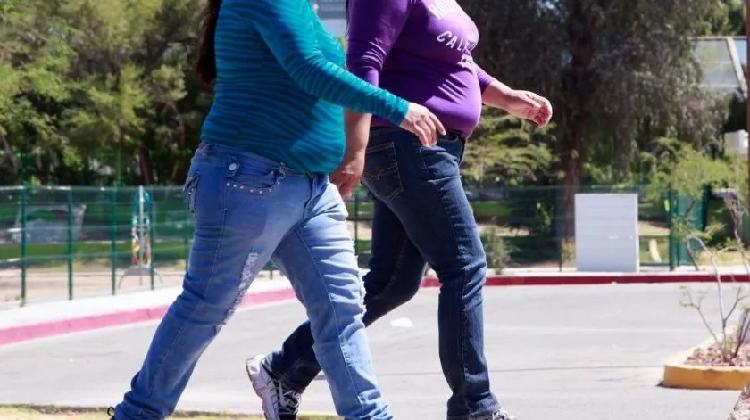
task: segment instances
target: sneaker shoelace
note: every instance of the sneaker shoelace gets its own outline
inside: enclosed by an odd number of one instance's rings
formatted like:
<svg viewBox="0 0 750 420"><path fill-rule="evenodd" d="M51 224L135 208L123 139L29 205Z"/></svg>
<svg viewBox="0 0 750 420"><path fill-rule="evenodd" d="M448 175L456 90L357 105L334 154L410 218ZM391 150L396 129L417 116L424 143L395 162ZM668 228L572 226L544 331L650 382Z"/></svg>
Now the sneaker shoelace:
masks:
<svg viewBox="0 0 750 420"><path fill-rule="evenodd" d="M277 392L273 394L273 403L281 410L288 410L291 412L285 412L282 414L296 414L300 403L301 394L291 389L285 389L283 385L278 381L274 380Z"/></svg>
<svg viewBox="0 0 750 420"><path fill-rule="evenodd" d="M492 419L493 420L517 420L516 418L512 416L504 410L500 410L493 414Z"/></svg>

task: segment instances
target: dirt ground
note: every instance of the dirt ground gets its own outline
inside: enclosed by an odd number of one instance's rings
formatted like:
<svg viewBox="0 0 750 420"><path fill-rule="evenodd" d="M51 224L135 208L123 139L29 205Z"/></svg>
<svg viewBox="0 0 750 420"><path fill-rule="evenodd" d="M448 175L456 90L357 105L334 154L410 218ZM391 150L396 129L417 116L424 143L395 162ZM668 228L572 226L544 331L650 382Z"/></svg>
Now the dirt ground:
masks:
<svg viewBox="0 0 750 420"><path fill-rule="evenodd" d="M31 269L27 273L27 302L36 302L69 299L69 283L67 271L48 272ZM76 270L73 276L73 298L100 296L112 294L113 282L111 271L84 271ZM0 275L0 304L20 301L21 295L21 279L20 270L1 270ZM151 275L122 277L126 270L116 270L114 281L115 292L145 291L151 288ZM184 273L175 271L159 272L161 279L157 275L154 280L154 288L181 285Z"/></svg>
<svg viewBox="0 0 750 420"><path fill-rule="evenodd" d="M114 289L115 293L147 290L151 288L151 276L147 273L141 276L124 276L126 267L116 269L113 277L111 267L106 263L81 265L76 263L73 268L73 298L100 296L112 294ZM44 268L30 268L27 273L27 287L26 296L28 302L38 302L69 299L69 280L66 266ZM21 299L21 272L17 269L0 270L0 308L15 306ZM156 266L157 275L154 279L154 288L174 286L180 285L184 277L185 261L179 261L175 264ZM347 223L351 235L361 240L370 240L372 232L370 224L359 222L356 227L352 221ZM642 235L665 235L669 233L668 228L654 225L647 222L640 222L638 232ZM529 234L523 229L509 229L501 227L501 235L512 236ZM560 266L558 261L543 262L542 261L529 268L551 268ZM486 224L479 224L480 233L494 226ZM574 266L574 262L566 260L565 267Z"/></svg>
<svg viewBox="0 0 750 420"><path fill-rule="evenodd" d="M746 367L750 366L750 345L745 344L741 344L736 357L731 358L731 360L723 360L720 343L715 343L706 348L698 348L687 359L686 364L696 366Z"/></svg>
<svg viewBox="0 0 750 420"><path fill-rule="evenodd" d="M750 385L745 387L745 388L738 398L738 400L729 417L729 420L750 420Z"/></svg>
<svg viewBox="0 0 750 420"><path fill-rule="evenodd" d="M53 271L29 269L27 275L27 302L36 302L69 300L69 282L67 271L63 269ZM110 268L96 270L91 267L87 269L75 269L73 277L73 299L110 295L113 294L113 278ZM21 281L20 270L0 270L0 309L14 307L20 305L21 291L20 285ZM147 272L143 275L124 276L126 269L118 269L115 274L114 281L115 293L141 291L151 290L151 276ZM166 287L173 287L181 285L184 277L184 267L170 266L163 269L157 267L154 279L154 289ZM257 278L258 280L270 278L272 274L265 270ZM279 276L279 271L273 271L273 277Z"/></svg>
<svg viewBox="0 0 750 420"><path fill-rule="evenodd" d="M0 407L0 420L102 420L107 418L106 409L78 409L47 407L14 407ZM176 419L181 418L188 418L192 420L263 420L263 416L253 416L226 414L218 414L194 413L186 412L184 413L178 413L170 418ZM298 420L337 420L337 417L309 415L301 415Z"/></svg>

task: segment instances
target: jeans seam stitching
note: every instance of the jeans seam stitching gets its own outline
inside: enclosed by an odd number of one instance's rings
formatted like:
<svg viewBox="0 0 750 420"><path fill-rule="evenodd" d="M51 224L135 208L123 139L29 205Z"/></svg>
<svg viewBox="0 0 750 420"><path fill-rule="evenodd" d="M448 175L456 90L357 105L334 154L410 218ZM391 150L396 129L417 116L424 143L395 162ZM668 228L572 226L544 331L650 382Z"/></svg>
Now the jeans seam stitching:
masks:
<svg viewBox="0 0 750 420"><path fill-rule="evenodd" d="M152 376L151 382L153 382L153 378L157 377L163 369L165 360L166 361L174 350L175 343L179 341L187 327L182 326L175 338L170 345L165 356L160 359L161 362L156 371ZM222 241L221 239L217 245L217 248L215 254L210 277L203 291L204 295L209 288L215 276L216 264L221 249ZM223 238L224 232L226 225L226 208L223 212L221 233L219 233L219 237ZM203 301L199 301L195 308L190 312L190 317L194 316L196 312L203 307ZM149 390L147 401L147 404L151 402L153 398L154 389L153 384ZM143 415L143 409L140 409L138 413L139 417Z"/></svg>
<svg viewBox="0 0 750 420"><path fill-rule="evenodd" d="M463 297L467 286L467 281L466 276L462 276L459 288L460 292L456 297L457 307L461 308L461 315L460 330L456 336L459 352L458 358L462 369L462 375L461 382L466 383L467 374L466 357L466 349L464 337L466 330L467 313L462 304ZM440 208L444 216L447 220L447 215L445 211L444 195L439 193L436 187L434 191L438 194L441 205ZM433 174L431 170L427 167L427 182L435 187ZM450 231L454 241L457 236L454 224L450 224ZM419 152L421 159L426 166L421 148ZM450 177L460 179L460 167L459 170L459 175ZM471 414L466 419L474 420Z"/></svg>
<svg viewBox="0 0 750 420"><path fill-rule="evenodd" d="M302 235L300 234L299 229L295 229L295 233L311 258L315 263L313 264L324 289L325 289L329 304L334 305L330 298L330 292L324 280L323 282L323 276L316 262L310 249ZM357 400L360 406L360 410L364 410L364 405L360 396L360 392L353 378L348 365L346 371L352 386L352 387L357 395ZM337 332L340 337L341 334L341 330L338 317L334 309L333 314ZM346 364L349 365L349 359L342 348L339 340L339 350Z"/></svg>
<svg viewBox="0 0 750 420"><path fill-rule="evenodd" d="M383 198L382 202L391 202L400 196L405 191L402 179L400 175L400 170L395 143L393 141L381 144L374 147L367 153L372 153L386 151L390 152L392 155L390 162L386 169L383 169L375 173L367 174L363 174L363 181L368 179L374 182L378 182L382 178L391 175L396 183L396 188L388 196Z"/></svg>

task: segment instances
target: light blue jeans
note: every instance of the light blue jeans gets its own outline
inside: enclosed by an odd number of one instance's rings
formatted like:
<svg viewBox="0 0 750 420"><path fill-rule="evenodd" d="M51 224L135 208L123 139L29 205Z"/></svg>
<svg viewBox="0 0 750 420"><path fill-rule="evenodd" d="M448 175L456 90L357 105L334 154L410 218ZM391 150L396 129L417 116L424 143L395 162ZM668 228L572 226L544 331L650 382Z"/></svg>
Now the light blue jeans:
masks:
<svg viewBox="0 0 750 420"><path fill-rule="evenodd" d="M382 399L373 369L369 347L363 323L363 291L352 243L345 224L347 213L337 189L328 182L327 176L302 173L255 154L225 146L209 144L200 146L193 159L185 187L190 209L195 215L195 234L182 292L172 305L156 331L142 367L132 380L131 389L115 409L115 420L162 419L172 414L199 358L231 316L258 272L271 259L285 271L310 320L314 342L314 351L327 378L338 415L348 420L371 420L392 419L389 408Z"/></svg>

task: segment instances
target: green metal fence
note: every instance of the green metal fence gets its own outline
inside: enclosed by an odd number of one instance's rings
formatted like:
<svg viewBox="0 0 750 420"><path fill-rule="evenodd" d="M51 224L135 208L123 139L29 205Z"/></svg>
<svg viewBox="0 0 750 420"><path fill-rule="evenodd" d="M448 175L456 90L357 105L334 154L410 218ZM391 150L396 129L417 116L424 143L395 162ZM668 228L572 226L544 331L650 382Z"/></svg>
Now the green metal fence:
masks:
<svg viewBox="0 0 750 420"><path fill-rule="evenodd" d="M33 301L67 299L179 285L183 278L193 234L193 221L179 187L80 187L13 186L0 188L0 304L15 305ZM559 187L519 187L498 189L471 189L467 191L492 268L519 267L561 269L574 266L575 258L567 240L559 235L561 225L569 222L559 215ZM662 205L652 205L644 201L640 206L640 243L642 264L669 265L672 258L668 210ZM369 260L372 204L365 194L359 194L347 202L350 219L348 223L362 268ZM643 194L643 187L584 187L581 192L632 192ZM261 276L279 275L269 264ZM145 205L139 203L145 195Z"/></svg>

